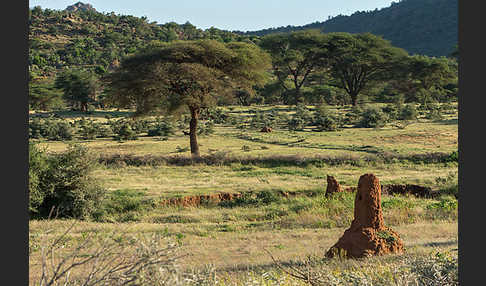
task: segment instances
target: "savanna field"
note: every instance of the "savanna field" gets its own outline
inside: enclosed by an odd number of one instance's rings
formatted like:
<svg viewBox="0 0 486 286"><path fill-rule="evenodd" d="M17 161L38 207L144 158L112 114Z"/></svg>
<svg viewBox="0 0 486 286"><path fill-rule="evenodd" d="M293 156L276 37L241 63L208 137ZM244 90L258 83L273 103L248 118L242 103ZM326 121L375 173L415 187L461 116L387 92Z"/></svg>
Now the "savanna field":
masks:
<svg viewBox="0 0 486 286"><path fill-rule="evenodd" d="M244 32L212 28L202 29L191 24L157 23L148 18L97 11L92 5L79 2L60 10L38 7L29 8L29 97L29 284L33 286L62 285L151 285L242 285L458 285L458 96L457 2L450 0L403 0L382 9L332 17L325 22ZM186 7L178 9L186 20ZM212 14L197 10L200 17ZM314 11L327 10L315 4Z"/></svg>
<svg viewBox="0 0 486 286"><path fill-rule="evenodd" d="M458 142L457 105L437 104L439 114L416 106L415 120L389 120L373 128L353 124L353 114L361 113L350 106L290 106L285 105L261 106L232 106L213 108L201 116L198 139L201 158L191 159L186 117L147 117L131 119L129 110L93 110L87 113L69 111L55 112L31 112L30 132L36 147L50 156L70 153L64 158L91 158L90 178L106 191L105 197L95 208L89 221L56 217L56 211L52 212L51 219L35 218L30 219L29 264L31 282L34 286L52 262L57 266L66 255L76 254L65 261L64 266L85 259L89 261L70 270L70 279L102 273L100 265L122 265L124 260L153 259L155 251L163 251L157 257L164 260L160 268L133 269L148 281L161 274L160 285L188 284L193 285L450 285L457 275L457 196ZM381 202L385 224L399 233L406 249L405 254L346 260L325 258L324 253L335 243L352 221L355 193L347 192L325 197L327 175L334 176L343 188L356 187L359 177L366 173L374 173L382 184L414 184L430 188L439 195L431 197L417 197L413 195L383 194ZM230 200L222 201L202 199L195 205L167 204L170 199L219 193L243 194ZM308 116L332 114L332 120L340 121L334 131L321 130L318 126L298 124ZM392 119L392 105L374 103L362 108L379 107ZM260 132L264 126L272 126L272 132ZM50 244L56 252L48 252ZM56 138L56 134L67 139Z"/></svg>

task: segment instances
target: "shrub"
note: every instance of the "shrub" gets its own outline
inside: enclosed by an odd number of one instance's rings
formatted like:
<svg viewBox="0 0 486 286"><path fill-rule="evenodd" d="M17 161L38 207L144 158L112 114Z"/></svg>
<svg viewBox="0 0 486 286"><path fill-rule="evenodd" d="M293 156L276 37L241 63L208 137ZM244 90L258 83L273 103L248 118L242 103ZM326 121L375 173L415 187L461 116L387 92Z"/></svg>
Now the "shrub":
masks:
<svg viewBox="0 0 486 286"><path fill-rule="evenodd" d="M292 117L287 123L288 129L291 131L299 131L303 130L306 124L305 120L303 118L297 117Z"/></svg>
<svg viewBox="0 0 486 286"><path fill-rule="evenodd" d="M274 126L275 121L273 117L263 112L257 112L250 120L250 126L253 128L259 129L265 127L269 127L273 128Z"/></svg>
<svg viewBox="0 0 486 286"><path fill-rule="evenodd" d="M226 123L229 116L220 108L209 108L203 110L200 115L200 119L203 120L210 120L217 124L222 124Z"/></svg>
<svg viewBox="0 0 486 286"><path fill-rule="evenodd" d="M316 131L334 131L338 130L342 127L341 120L336 113L337 112L331 112L327 107L323 106L321 106L314 116L314 123L313 123L316 127Z"/></svg>
<svg viewBox="0 0 486 286"><path fill-rule="evenodd" d="M372 106L368 107L363 111L361 115L361 119L356 127L373 128L377 128L384 127L388 120L388 116L384 113L382 111L380 108Z"/></svg>
<svg viewBox="0 0 486 286"><path fill-rule="evenodd" d="M414 104L407 104L401 109L398 117L397 118L397 119L402 120L413 120L417 119L418 112Z"/></svg>
<svg viewBox="0 0 486 286"><path fill-rule="evenodd" d="M440 106L436 104L430 104L428 107L428 108L427 112L425 116L426 118L434 121L438 121L443 119L443 114L442 114Z"/></svg>
<svg viewBox="0 0 486 286"><path fill-rule="evenodd" d="M212 121L208 121L204 122L200 122L198 125L197 135L209 135L214 133L214 122Z"/></svg>
<svg viewBox="0 0 486 286"><path fill-rule="evenodd" d="M362 107L360 105L356 105L351 108L350 112L346 113L345 118L345 124L358 125L362 115L363 111Z"/></svg>
<svg viewBox="0 0 486 286"><path fill-rule="evenodd" d="M98 133L98 132L100 125L95 123L91 120L87 120L83 118L82 120L76 122L76 124L79 124L79 129L80 127L79 134L81 135L82 139L88 140L89 139L95 139Z"/></svg>
<svg viewBox="0 0 486 286"><path fill-rule="evenodd" d="M38 159L43 157L36 153L39 151L32 147L32 153L33 163L29 168L29 172L38 174L36 183L32 185L33 189L28 190L33 194L30 204L34 207L31 213L41 217L47 217L54 206L58 217L72 217L80 219L88 219L99 207L104 197L105 192L91 176L91 172L95 164L95 158L89 154L87 148L77 145L70 145L66 152L50 156L44 161ZM42 203L38 200L42 197ZM45 162L40 165L39 162Z"/></svg>
<svg viewBox="0 0 486 286"><path fill-rule="evenodd" d="M131 126L128 122L125 122L120 125L122 126L117 127L116 131L114 130L115 133L114 138L117 140L134 140L138 139L138 135L137 132L134 131Z"/></svg>
<svg viewBox="0 0 486 286"><path fill-rule="evenodd" d="M150 127L148 130L148 136L167 136L174 135L175 131L174 127L172 123L166 120L163 120L158 118L154 126Z"/></svg>
<svg viewBox="0 0 486 286"><path fill-rule="evenodd" d="M403 108L404 107L400 104L387 104L382 110L389 118L393 120L398 119Z"/></svg>
<svg viewBox="0 0 486 286"><path fill-rule="evenodd" d="M74 130L71 125L67 122L62 120L56 119L41 119L35 118L29 122L29 137L37 139L44 138L55 141L71 140L74 135Z"/></svg>
<svg viewBox="0 0 486 286"><path fill-rule="evenodd" d="M42 178L47 171L49 167L48 162L48 158L45 151L39 149L34 143L29 143L29 178L28 182L29 184L29 211L33 213L38 211L38 207L41 205L44 200L45 195L46 183Z"/></svg>

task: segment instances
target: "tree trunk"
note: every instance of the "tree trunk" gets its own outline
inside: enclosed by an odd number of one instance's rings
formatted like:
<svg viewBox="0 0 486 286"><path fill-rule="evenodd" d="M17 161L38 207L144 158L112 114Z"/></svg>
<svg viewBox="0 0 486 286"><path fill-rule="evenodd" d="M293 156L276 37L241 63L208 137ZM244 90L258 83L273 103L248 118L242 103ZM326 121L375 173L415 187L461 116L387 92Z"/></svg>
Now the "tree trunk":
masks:
<svg viewBox="0 0 486 286"><path fill-rule="evenodd" d="M80 107L82 108L80 108L82 112L87 112L88 110L87 105L88 104L83 102L79 104L82 106Z"/></svg>
<svg viewBox="0 0 486 286"><path fill-rule="evenodd" d="M356 106L357 104L357 100L358 94L355 94L354 93L350 94L350 95L352 102L352 106Z"/></svg>
<svg viewBox="0 0 486 286"><path fill-rule="evenodd" d="M192 108L191 106L190 111L191 111L190 130L189 134L190 136L190 140L191 154L194 159L194 157L198 157L200 156L198 143L197 142L197 124L199 112L199 108Z"/></svg>

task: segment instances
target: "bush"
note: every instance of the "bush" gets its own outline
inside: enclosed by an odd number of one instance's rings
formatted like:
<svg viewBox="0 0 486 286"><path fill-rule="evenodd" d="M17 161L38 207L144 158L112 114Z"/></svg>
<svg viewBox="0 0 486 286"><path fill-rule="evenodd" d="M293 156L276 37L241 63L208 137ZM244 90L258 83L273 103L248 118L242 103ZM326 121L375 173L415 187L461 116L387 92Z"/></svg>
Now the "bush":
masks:
<svg viewBox="0 0 486 286"><path fill-rule="evenodd" d="M316 127L316 131L334 131L339 130L342 126L341 121L336 112L331 112L327 107L323 106L319 108L319 109L314 116L314 123L313 123Z"/></svg>
<svg viewBox="0 0 486 286"><path fill-rule="evenodd" d="M368 107L362 112L361 117L361 119L356 127L373 128L379 128L384 127L388 120L388 116L384 113L383 113L381 109L377 107L371 106L372 107Z"/></svg>
<svg viewBox="0 0 486 286"><path fill-rule="evenodd" d="M250 126L253 128L260 129L264 127L269 127L273 128L274 126L275 121L270 115L263 112L257 112L250 120Z"/></svg>
<svg viewBox="0 0 486 286"><path fill-rule="evenodd" d="M212 121L207 121L205 122L200 122L198 125L197 134L200 135L209 135L214 133L214 122Z"/></svg>
<svg viewBox="0 0 486 286"><path fill-rule="evenodd" d="M425 116L426 118L434 121L438 121L443 119L443 117L440 106L437 104L430 104L428 107L428 108L427 112Z"/></svg>
<svg viewBox="0 0 486 286"><path fill-rule="evenodd" d="M99 186L91 176L91 172L95 164L95 159L88 152L87 148L77 145L70 145L66 152L46 157L40 154L38 150L33 146L30 151L32 165L29 166L29 174L32 173L34 178L34 183L29 185L31 196L29 203L31 207L31 214L44 218L49 216L50 211L54 206L58 217L71 217L79 219L89 219L92 215L100 206L105 194L105 190Z"/></svg>
<svg viewBox="0 0 486 286"><path fill-rule="evenodd" d="M117 126L117 129L113 131L115 132L114 138L117 140L136 140L138 139L138 135L137 132L134 131L131 126L128 122L124 122L119 126Z"/></svg>
<svg viewBox="0 0 486 286"><path fill-rule="evenodd" d="M350 111L351 112L346 113L345 118L345 124L358 125L362 115L363 111L362 107L360 105L356 105L355 107L354 105Z"/></svg>
<svg viewBox="0 0 486 286"><path fill-rule="evenodd" d="M74 130L71 125L67 122L62 120L56 119L41 119L35 118L29 122L29 137L37 139L44 138L50 140L57 141L72 140L74 136Z"/></svg>
<svg viewBox="0 0 486 286"><path fill-rule="evenodd" d="M148 136L167 136L174 135L175 133L174 127L172 123L166 120L163 120L158 118L154 126L150 127L148 130Z"/></svg>
<svg viewBox="0 0 486 286"><path fill-rule="evenodd" d="M403 108L404 107L400 104L388 104L381 110L390 118L388 119L397 120L400 115Z"/></svg>
<svg viewBox="0 0 486 286"><path fill-rule="evenodd" d="M297 117L292 117L287 123L288 129L291 131L299 131L303 130L306 124L305 120L301 118Z"/></svg>
<svg viewBox="0 0 486 286"><path fill-rule="evenodd" d="M413 120L417 119L418 112L414 104L407 104L401 109L398 117L397 118L397 119L402 120Z"/></svg>
<svg viewBox="0 0 486 286"><path fill-rule="evenodd" d="M200 115L200 119L203 120L210 120L217 124L223 124L227 122L228 116L221 108L210 108L206 109L203 109L203 110Z"/></svg>
<svg viewBox="0 0 486 286"><path fill-rule="evenodd" d="M86 140L91 139L95 139L98 133L99 125L95 123L91 120L87 120L83 118L75 123L78 125L79 123L79 133L82 139Z"/></svg>
<svg viewBox="0 0 486 286"><path fill-rule="evenodd" d="M45 195L46 183L42 178L47 171L49 167L48 162L48 158L44 150L40 150L35 144L31 143L29 145L29 187L29 211L32 213L38 211L39 206L43 203Z"/></svg>

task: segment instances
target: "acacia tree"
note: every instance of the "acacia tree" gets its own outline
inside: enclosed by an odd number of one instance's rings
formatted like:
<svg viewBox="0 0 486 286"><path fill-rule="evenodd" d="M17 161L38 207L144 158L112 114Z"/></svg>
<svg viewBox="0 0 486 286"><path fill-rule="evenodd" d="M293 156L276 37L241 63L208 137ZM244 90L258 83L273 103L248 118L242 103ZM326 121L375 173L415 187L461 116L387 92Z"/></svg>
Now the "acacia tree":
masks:
<svg viewBox="0 0 486 286"><path fill-rule="evenodd" d="M401 79L392 81L392 87L396 90L405 94L407 101L419 101L425 105L427 105L427 103L433 94L441 95L447 92L445 87L449 84L457 85L457 60L443 57L438 58L421 55L414 55L408 57L400 63L400 69Z"/></svg>
<svg viewBox="0 0 486 286"><path fill-rule="evenodd" d="M192 157L200 156L196 133L199 115L201 110L214 104L218 94L231 92L235 89L252 91L252 86L263 84L265 71L270 65L270 59L268 55L254 44L236 42L224 44L213 40L175 42L154 47L149 50L123 60L119 68L106 77L110 89L108 100L120 106L136 108L136 115L144 115L156 113L174 113L183 109L187 109L191 115L189 136Z"/></svg>
<svg viewBox="0 0 486 286"><path fill-rule="evenodd" d="M318 30L307 30L283 34L272 34L264 37L259 45L269 52L272 58L273 72L281 86L285 89L287 95L291 95L290 99L286 99L287 103L296 104L303 101L301 90L307 81L311 74L325 66L326 62L326 55L325 44L327 36ZM293 88L289 87L288 81L289 77Z"/></svg>
<svg viewBox="0 0 486 286"><path fill-rule="evenodd" d="M88 104L95 101L100 87L98 80L94 74L85 70L71 69L73 70L66 70L57 76L55 82L55 87L63 90L65 99L74 107L78 108L82 111L88 112Z"/></svg>
<svg viewBox="0 0 486 286"><path fill-rule="evenodd" d="M387 41L380 37L369 33L358 34L340 33L328 33L329 38L326 45L330 67L332 76L338 80L338 86L344 89L351 98L352 105L356 106L358 96L362 91L369 87L374 83L395 78L399 75L396 71L400 67L399 63L405 59L407 55L406 51L400 48L394 47Z"/></svg>

